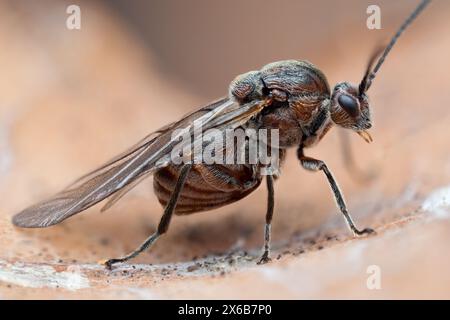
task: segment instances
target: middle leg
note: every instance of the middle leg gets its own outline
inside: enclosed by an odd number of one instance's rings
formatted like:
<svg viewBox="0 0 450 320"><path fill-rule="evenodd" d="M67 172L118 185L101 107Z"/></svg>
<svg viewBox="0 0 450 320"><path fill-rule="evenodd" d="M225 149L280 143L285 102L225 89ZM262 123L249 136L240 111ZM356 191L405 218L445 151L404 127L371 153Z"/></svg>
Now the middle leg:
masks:
<svg viewBox="0 0 450 320"><path fill-rule="evenodd" d="M265 235L264 252L259 261L258 264L263 264L268 262L271 260L269 256L270 254L270 248L271 226L271 222L273 217L274 205L274 194L273 179L272 175L267 175L266 178L268 193L268 200L266 216L265 229Z"/></svg>

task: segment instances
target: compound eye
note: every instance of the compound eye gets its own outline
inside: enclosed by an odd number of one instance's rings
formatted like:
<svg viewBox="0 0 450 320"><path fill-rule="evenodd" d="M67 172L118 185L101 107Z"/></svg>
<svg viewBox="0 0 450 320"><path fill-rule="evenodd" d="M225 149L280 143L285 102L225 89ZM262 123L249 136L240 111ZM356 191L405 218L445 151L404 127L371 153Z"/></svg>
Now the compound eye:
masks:
<svg viewBox="0 0 450 320"><path fill-rule="evenodd" d="M338 101L340 105L349 115L353 117L357 117L360 113L357 101L352 97L348 95L343 94L339 96Z"/></svg>

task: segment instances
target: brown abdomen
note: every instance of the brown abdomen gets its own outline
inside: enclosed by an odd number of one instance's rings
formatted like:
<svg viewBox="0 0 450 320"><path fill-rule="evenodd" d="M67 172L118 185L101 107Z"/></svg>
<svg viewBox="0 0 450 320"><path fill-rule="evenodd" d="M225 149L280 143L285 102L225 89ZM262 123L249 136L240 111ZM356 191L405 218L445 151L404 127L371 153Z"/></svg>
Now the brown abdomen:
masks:
<svg viewBox="0 0 450 320"><path fill-rule="evenodd" d="M256 168L249 165L208 165L200 164L192 167L181 193L175 209L175 213L180 215L215 209L242 199L256 189L261 182L261 176L256 172ZM153 181L154 191L157 196L160 203L165 206L169 200L178 178L181 166L170 165L155 172Z"/></svg>

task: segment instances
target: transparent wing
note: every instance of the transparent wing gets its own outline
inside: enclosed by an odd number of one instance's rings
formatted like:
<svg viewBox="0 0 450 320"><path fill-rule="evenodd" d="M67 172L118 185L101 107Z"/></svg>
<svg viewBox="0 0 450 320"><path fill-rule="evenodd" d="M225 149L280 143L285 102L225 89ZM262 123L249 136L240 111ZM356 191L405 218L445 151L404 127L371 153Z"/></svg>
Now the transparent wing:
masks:
<svg viewBox="0 0 450 320"><path fill-rule="evenodd" d="M228 101L228 98L222 98L214 102L199 109L189 113L182 117L181 120L171 123L163 127L156 131L149 134L134 145L124 152L116 156L106 163L92 171L80 177L65 188L67 189L65 190L77 187L93 177L110 168L128 160L134 156L138 151L154 142L162 134L168 131L172 131L183 126L184 124L188 124L192 118L192 121L217 107L219 107Z"/></svg>
<svg viewBox="0 0 450 320"><path fill-rule="evenodd" d="M240 126L256 115L267 105L267 101L256 101L241 105L227 98L223 98L213 103L188 114L179 121L173 123L147 136L127 151L119 155L101 167L85 175L73 183L63 191L48 199L32 206L24 210L13 217L13 222L16 226L25 227L47 227L58 223L73 215L78 213L111 196L110 201L106 204L104 209L108 208L115 203L127 192L139 182L159 168L169 164L172 149L179 141L177 137L187 132L193 137L194 127L201 125L203 131L213 128L223 130L228 128L232 129ZM176 129L181 129L175 139L173 135ZM195 144L195 138L191 141Z"/></svg>

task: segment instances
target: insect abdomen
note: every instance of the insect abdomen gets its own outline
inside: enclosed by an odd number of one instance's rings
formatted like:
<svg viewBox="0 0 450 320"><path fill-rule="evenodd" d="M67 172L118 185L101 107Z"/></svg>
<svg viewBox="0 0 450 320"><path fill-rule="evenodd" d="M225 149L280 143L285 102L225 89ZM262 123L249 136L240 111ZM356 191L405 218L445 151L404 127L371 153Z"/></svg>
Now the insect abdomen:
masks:
<svg viewBox="0 0 450 320"><path fill-rule="evenodd" d="M261 181L261 177L255 175L249 166L241 165L193 165L181 193L175 209L176 214L181 215L210 210L221 207L239 200L243 198L255 190L259 185ZM160 203L165 206L169 200L175 187L176 182L179 176L180 166L170 165L155 172L153 183L155 193Z"/></svg>

